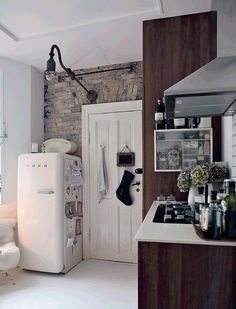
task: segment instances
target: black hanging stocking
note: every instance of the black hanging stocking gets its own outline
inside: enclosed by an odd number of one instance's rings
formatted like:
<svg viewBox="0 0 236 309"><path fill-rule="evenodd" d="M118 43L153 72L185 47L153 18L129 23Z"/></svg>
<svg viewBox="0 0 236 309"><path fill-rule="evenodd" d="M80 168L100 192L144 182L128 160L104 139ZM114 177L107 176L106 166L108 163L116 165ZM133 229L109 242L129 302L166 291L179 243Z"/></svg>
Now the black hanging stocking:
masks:
<svg viewBox="0 0 236 309"><path fill-rule="evenodd" d="M119 200L123 203L128 206L132 205L133 202L130 195L129 190L130 185L132 181L135 176L131 173L129 171L125 170L120 184L117 190L116 191L116 195Z"/></svg>

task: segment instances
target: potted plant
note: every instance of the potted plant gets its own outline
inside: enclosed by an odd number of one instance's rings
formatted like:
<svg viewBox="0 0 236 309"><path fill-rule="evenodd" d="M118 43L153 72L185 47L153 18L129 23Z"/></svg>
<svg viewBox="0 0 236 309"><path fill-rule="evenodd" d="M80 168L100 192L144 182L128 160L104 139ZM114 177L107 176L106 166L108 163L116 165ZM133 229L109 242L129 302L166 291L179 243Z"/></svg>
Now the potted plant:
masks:
<svg viewBox="0 0 236 309"><path fill-rule="evenodd" d="M208 167L205 163L204 165L198 165L194 167L190 170L190 180L192 185L198 188L199 192L199 194L203 194L204 188L206 184L207 184L209 179Z"/></svg>
<svg viewBox="0 0 236 309"><path fill-rule="evenodd" d="M203 197L204 188L210 183L212 183L213 189L215 184L219 183L221 184L225 178L228 178L229 173L228 168L224 166L220 166L215 163L207 163L203 164L197 165L187 170L182 170L177 179L177 186L181 192L189 192L188 202L190 205L194 205L194 196L198 195L202 195L202 202L204 202L204 195Z"/></svg>
<svg viewBox="0 0 236 309"><path fill-rule="evenodd" d="M190 169L186 170L182 170L177 179L177 185L180 191L183 192L188 192L190 188Z"/></svg>

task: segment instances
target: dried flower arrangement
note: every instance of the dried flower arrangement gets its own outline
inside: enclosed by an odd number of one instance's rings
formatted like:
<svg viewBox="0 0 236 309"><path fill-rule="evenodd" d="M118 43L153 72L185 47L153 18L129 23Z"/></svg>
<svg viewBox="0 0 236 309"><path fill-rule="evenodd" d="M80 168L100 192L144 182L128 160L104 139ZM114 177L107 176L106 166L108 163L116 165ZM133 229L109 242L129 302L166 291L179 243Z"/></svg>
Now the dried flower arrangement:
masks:
<svg viewBox="0 0 236 309"><path fill-rule="evenodd" d="M206 165L198 165L194 167L193 167L190 172L190 176L191 184L196 187L203 187L208 183L209 175L208 170L208 166Z"/></svg>
<svg viewBox="0 0 236 309"><path fill-rule="evenodd" d="M183 170L179 175L177 179L177 186L181 192L188 192L191 185L192 185L199 188L204 186L208 183L223 182L223 180L229 177L229 172L228 168L224 166L220 166L214 163L209 163L211 164L205 163L207 164L197 165L187 170Z"/></svg>

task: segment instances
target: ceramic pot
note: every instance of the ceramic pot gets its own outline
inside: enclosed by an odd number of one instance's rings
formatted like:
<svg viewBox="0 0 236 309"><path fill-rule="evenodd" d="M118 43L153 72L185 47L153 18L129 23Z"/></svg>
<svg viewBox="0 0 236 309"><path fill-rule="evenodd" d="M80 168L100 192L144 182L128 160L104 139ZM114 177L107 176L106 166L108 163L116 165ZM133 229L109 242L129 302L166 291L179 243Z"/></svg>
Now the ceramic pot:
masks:
<svg viewBox="0 0 236 309"><path fill-rule="evenodd" d="M189 190L188 197L188 203L190 206L193 211L194 209L195 199L196 198L194 197L199 195L198 188L191 185Z"/></svg>

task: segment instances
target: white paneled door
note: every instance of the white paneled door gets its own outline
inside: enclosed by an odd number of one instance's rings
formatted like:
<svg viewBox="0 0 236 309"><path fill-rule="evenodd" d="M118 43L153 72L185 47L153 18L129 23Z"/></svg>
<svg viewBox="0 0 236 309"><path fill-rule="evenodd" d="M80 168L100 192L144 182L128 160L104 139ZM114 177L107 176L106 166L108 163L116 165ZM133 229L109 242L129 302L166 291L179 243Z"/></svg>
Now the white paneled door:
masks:
<svg viewBox="0 0 236 309"><path fill-rule="evenodd" d="M89 133L90 137L89 148L89 156L90 164L89 168L90 208L90 258L128 262L137 262L137 243L134 238L142 219L142 174L135 174L135 168L142 168L142 115L141 111L127 111L125 112L120 112L96 114L89 115ZM135 175L130 187L130 194L133 202L131 206L127 206L116 197L116 191L121 181L125 170L127 170ZM132 152L135 152L135 166L129 167L117 167L117 154L127 145ZM107 193L101 201L98 182L101 175L99 167L102 159L102 147L104 147L105 163L107 169L108 189Z"/></svg>

